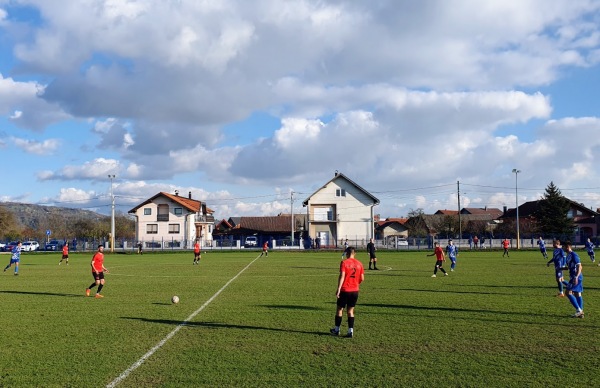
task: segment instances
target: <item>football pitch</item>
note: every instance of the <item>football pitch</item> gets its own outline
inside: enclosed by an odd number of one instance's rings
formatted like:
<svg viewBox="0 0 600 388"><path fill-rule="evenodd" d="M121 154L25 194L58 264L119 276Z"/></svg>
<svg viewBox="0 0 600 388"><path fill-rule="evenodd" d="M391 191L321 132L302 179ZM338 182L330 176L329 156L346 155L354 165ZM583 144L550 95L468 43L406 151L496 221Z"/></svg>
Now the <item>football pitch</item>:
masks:
<svg viewBox="0 0 600 388"><path fill-rule="evenodd" d="M457 271L431 279L435 259L424 252L378 252L379 271L368 271L368 255L362 250L356 255L365 265L365 278L356 309L355 336L351 339L330 336L335 309L335 293L341 252L270 252L268 257L258 258L260 251L203 253L200 265L192 265L193 253L105 254L105 265L108 269L102 300L84 296L85 288L93 281L90 270L91 254L70 253L70 266L58 265L60 254L24 253L21 257L20 276L13 276L13 269L0 274L0 326L3 330L0 351L0 386L34 386L57 387L110 386L129 387L152 386L179 387L183 386L260 387L271 386L458 387L508 386L519 387L600 386L600 341L600 267L591 263L584 251L578 251L583 264L585 319L569 318L575 310L565 298L558 298L554 273L538 251L514 251L504 260L500 251L460 252ZM0 264L6 265L10 255L0 255ZM180 296L179 305L171 304L172 295ZM341 332L346 333L347 321L344 315Z"/></svg>

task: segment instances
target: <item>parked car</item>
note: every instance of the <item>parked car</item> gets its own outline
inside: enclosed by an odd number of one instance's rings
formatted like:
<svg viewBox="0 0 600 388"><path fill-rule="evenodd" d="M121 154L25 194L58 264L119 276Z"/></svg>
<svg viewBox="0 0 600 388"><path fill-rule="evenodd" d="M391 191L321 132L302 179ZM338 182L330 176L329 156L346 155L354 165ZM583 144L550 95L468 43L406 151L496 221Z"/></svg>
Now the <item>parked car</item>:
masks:
<svg viewBox="0 0 600 388"><path fill-rule="evenodd" d="M56 240L50 240L49 242L45 244L45 250L48 251L54 251L61 250L63 246L64 245L62 241Z"/></svg>
<svg viewBox="0 0 600 388"><path fill-rule="evenodd" d="M39 243L36 241L26 241L22 243L22 251L35 251L39 249Z"/></svg>
<svg viewBox="0 0 600 388"><path fill-rule="evenodd" d="M1 243L0 241L0 250L3 251L5 250L6 245L5 243Z"/></svg>
<svg viewBox="0 0 600 388"><path fill-rule="evenodd" d="M244 244L245 247L256 247L258 244L258 240L256 236L250 236L246 237Z"/></svg>
<svg viewBox="0 0 600 388"><path fill-rule="evenodd" d="M7 243L4 249L4 250L8 252L12 251L13 248L18 245L18 243L17 241L14 241Z"/></svg>
<svg viewBox="0 0 600 388"><path fill-rule="evenodd" d="M397 242L397 246L408 246L408 241L404 238L399 238Z"/></svg>

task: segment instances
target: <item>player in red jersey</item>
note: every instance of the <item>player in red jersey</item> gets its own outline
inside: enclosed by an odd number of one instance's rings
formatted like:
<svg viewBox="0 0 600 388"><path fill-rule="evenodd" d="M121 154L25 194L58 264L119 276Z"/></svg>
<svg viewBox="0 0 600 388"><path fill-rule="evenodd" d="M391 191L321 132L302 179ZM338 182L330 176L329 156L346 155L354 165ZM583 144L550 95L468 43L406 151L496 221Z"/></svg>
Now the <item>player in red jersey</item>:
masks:
<svg viewBox="0 0 600 388"><path fill-rule="evenodd" d="M443 265L444 260L445 262L445 256L444 251L440 246L438 242L437 242L433 245L435 246L434 251L432 254L426 255L429 256L436 256L436 263L434 269L434 273L431 277L437 277L436 272L437 274L438 269L442 271L446 277L449 274L444 270Z"/></svg>
<svg viewBox="0 0 600 388"><path fill-rule="evenodd" d="M194 245L194 259L193 264L195 265L199 264L201 257L201 248L199 240L196 240L196 241Z"/></svg>
<svg viewBox="0 0 600 388"><path fill-rule="evenodd" d="M509 250L510 242L506 237L502 242L501 244L504 250L503 255L504 258L505 254L508 258L509 256Z"/></svg>
<svg viewBox="0 0 600 388"><path fill-rule="evenodd" d="M341 261L340 266L340 272L338 280L338 285L336 293L337 303L337 308L335 318L335 327L330 330L331 334L337 336L339 334L344 308L347 308L348 330L346 337L353 338L354 316L354 310L358 297L360 284L364 279L364 268L361 262L355 259L355 248L349 246L346 250L346 259Z"/></svg>
<svg viewBox="0 0 600 388"><path fill-rule="evenodd" d="M103 295L100 293L105 283L104 276L104 272L109 273L108 269L103 264L104 261L103 246L99 244L98 250L94 255L91 262L92 274L94 278L94 282L86 290L86 296L89 296L91 289L98 285L98 289L96 293L95 298L103 298Z"/></svg>
<svg viewBox="0 0 600 388"><path fill-rule="evenodd" d="M264 254L267 258L268 256L268 242L264 242L262 250L260 257L264 256L262 255Z"/></svg>
<svg viewBox="0 0 600 388"><path fill-rule="evenodd" d="M68 243L67 243L63 246L62 251L62 257L60 261L59 260L59 265L61 265L62 261L65 260L66 260L66 264L67 266L69 262L68 259L69 250L68 247Z"/></svg>

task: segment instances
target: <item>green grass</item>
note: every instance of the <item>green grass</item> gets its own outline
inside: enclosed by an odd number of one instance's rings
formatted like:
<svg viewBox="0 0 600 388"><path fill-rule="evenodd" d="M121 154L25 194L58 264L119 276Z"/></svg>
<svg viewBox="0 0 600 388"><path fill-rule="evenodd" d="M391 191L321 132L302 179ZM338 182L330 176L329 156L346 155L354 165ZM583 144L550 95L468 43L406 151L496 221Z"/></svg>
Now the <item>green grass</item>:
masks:
<svg viewBox="0 0 600 388"><path fill-rule="evenodd" d="M580 255L584 264L585 320L568 318L575 311L566 299L557 299L553 268L548 268L538 251L511 252L511 258L502 260L500 251L462 252L456 271L445 277L430 278L435 260L424 252L378 252L380 271L367 271L356 310L355 337L351 340L327 334L333 322L339 253L275 252L257 260L171 338L119 384L123 387L156 386L382 386L438 387L527 386L554 387L571 385L594 386L600 385L599 364L600 338L598 334L600 267L591 264L583 251ZM92 282L89 265L91 254L71 253L70 266L57 266L61 254L23 254L19 277L0 272L0 326L3 330L0 351L0 386L97 386L111 383L196 311L255 258L259 252L205 252L200 266L192 266L193 253L172 253L136 255L107 254L105 264L111 271L101 300L83 297L85 288ZM182 301L176 306L170 303L171 295L178 295ZM366 254L361 251L357 257L367 264ZM0 260L8 261L9 255L0 255ZM345 316L341 332L347 329Z"/></svg>

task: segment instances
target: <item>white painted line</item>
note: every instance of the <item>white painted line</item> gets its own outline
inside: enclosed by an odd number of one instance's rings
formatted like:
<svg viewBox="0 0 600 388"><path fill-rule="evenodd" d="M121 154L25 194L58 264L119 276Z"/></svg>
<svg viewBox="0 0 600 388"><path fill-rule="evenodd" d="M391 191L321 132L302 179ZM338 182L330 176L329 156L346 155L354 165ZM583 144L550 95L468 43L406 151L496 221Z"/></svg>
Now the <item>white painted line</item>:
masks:
<svg viewBox="0 0 600 388"><path fill-rule="evenodd" d="M113 381L107 385L107 388L115 387L121 382L129 376L129 374L139 367L158 350L171 338L184 326L205 308L224 290L258 259L261 256L258 256L231 279L199 308L189 316L163 339L151 349Z"/></svg>

